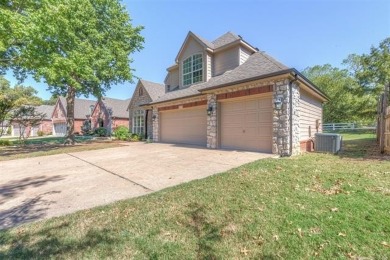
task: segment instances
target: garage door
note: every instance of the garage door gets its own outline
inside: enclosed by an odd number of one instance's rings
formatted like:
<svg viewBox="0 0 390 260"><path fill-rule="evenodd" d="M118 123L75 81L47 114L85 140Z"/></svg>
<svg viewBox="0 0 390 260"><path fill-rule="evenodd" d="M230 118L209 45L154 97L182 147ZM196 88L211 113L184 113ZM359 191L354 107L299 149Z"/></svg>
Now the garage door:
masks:
<svg viewBox="0 0 390 260"><path fill-rule="evenodd" d="M221 136L221 147L227 149L233 149L264 152L272 152L272 100L270 96L234 101L226 101L221 104L221 124L220 128Z"/></svg>
<svg viewBox="0 0 390 260"><path fill-rule="evenodd" d="M55 136L65 136L66 132L66 123L55 123L54 126L54 130Z"/></svg>
<svg viewBox="0 0 390 260"><path fill-rule="evenodd" d="M161 141L164 142L170 143L191 144L195 145L206 146L207 142L207 117L206 106L201 107L186 109L178 109L169 111L165 111L160 113L160 127Z"/></svg>

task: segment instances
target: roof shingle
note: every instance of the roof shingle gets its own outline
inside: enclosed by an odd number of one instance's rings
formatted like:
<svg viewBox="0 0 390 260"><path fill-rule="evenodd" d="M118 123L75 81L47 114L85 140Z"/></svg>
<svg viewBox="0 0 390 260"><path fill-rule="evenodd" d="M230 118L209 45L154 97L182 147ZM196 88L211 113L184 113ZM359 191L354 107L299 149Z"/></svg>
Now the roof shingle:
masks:
<svg viewBox="0 0 390 260"><path fill-rule="evenodd" d="M163 84L153 82L141 79L140 80L141 84L142 84L152 100L152 102L158 99L164 95L165 93L165 85Z"/></svg>
<svg viewBox="0 0 390 260"><path fill-rule="evenodd" d="M55 106L53 105L41 105L36 107L36 112L41 113L42 113L46 116L44 116L44 120L50 120Z"/></svg>
<svg viewBox="0 0 390 260"><path fill-rule="evenodd" d="M77 119L86 119L86 115L90 115L91 111L91 106L95 106L96 101L92 100L90 100L75 98L74 111L74 118ZM67 105L66 98L61 96L60 98L59 96L60 101L64 107L66 114Z"/></svg>
<svg viewBox="0 0 390 260"><path fill-rule="evenodd" d="M129 116L127 110L128 105L130 101L130 99L122 100L105 97L101 99L107 109L109 109L109 107L112 111L112 115L113 117L128 118Z"/></svg>

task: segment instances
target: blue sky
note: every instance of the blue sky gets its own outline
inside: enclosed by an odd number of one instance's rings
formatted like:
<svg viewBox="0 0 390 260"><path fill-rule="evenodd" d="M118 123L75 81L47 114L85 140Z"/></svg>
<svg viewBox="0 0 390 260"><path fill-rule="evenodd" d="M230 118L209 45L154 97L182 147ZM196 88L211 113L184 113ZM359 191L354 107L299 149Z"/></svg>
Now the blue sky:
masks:
<svg viewBox="0 0 390 260"><path fill-rule="evenodd" d="M141 32L145 39L144 50L133 55L134 62L130 65L135 70L134 75L144 79L162 83L166 75L166 68L174 63L175 58L189 30L211 41L228 31L241 35L246 41L271 55L288 66L301 70L309 66L320 65L329 63L335 66L341 67L342 60L352 53L360 54L369 52L371 45L377 46L383 39L390 36L390 1L386 0L337 0L328 1L322 0L302 0L298 1L276 0L272 1L248 0L199 0L195 1L175 0L124 0L123 3L129 11L135 25L142 25L146 28ZM127 83L119 85L113 85L106 95L113 98L126 99L132 96L137 79L134 78L135 83ZM43 83L37 83L32 80L28 80L23 84L34 86L39 92L39 96L45 99L50 98L51 94L46 91L47 86ZM11 75L6 75L7 79L15 83Z"/></svg>

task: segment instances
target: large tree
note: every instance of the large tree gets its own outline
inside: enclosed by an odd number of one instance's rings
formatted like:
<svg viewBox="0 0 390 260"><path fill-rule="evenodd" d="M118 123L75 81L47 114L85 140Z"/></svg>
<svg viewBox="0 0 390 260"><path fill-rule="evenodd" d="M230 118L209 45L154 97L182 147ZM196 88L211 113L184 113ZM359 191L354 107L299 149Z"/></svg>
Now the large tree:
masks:
<svg viewBox="0 0 390 260"><path fill-rule="evenodd" d="M330 101L324 105L323 121L328 123L333 122L359 122L370 123L374 121L376 110L376 96L369 93L363 93L359 84L350 74L347 70L338 69L328 64L322 66L318 65L313 67L306 68L302 73L305 75L330 97Z"/></svg>
<svg viewBox="0 0 390 260"><path fill-rule="evenodd" d="M141 26L132 26L130 17L123 5L117 0L13 0L0 0L2 4L2 11L5 15L0 28L9 28L10 35L6 36L0 46L0 58L2 55L3 67L12 68L21 79L27 71L37 80L44 80L53 95L63 95L67 97L67 131L65 143L74 144L74 101L76 96L82 95L86 96L91 95L99 97L114 84L132 80L132 70L129 65L133 60L129 57L133 52L138 51L142 48L143 38L140 34ZM0 31L0 38L8 32Z"/></svg>
<svg viewBox="0 0 390 260"><path fill-rule="evenodd" d="M343 63L348 66L351 71L353 76L357 79L359 83L362 87L362 91L371 93L376 94L383 91L385 85L390 83L390 37L379 43L378 47L371 47L369 54L364 54L360 55L354 54L349 55L347 59Z"/></svg>
<svg viewBox="0 0 390 260"><path fill-rule="evenodd" d="M43 103L42 99L36 96L37 92L33 87L27 86L18 85L14 87L11 87L10 82L1 76L0 77L0 136L4 135L5 126L9 124L12 119L12 115L13 115L12 111L21 106L26 105L30 105L34 106L39 105Z"/></svg>

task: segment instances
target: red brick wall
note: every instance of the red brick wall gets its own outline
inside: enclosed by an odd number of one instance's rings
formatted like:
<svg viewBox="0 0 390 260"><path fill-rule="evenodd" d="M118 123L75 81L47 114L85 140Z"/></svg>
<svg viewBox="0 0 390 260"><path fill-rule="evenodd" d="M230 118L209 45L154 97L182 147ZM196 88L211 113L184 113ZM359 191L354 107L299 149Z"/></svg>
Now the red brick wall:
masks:
<svg viewBox="0 0 390 260"><path fill-rule="evenodd" d="M129 119L125 118L114 118L112 121L112 129L114 129L119 126L124 126L129 127Z"/></svg>
<svg viewBox="0 0 390 260"><path fill-rule="evenodd" d="M313 144L312 140L304 140L306 141L301 141L300 144L300 148L301 152L313 152L314 150L314 142Z"/></svg>
<svg viewBox="0 0 390 260"><path fill-rule="evenodd" d="M107 127L109 123L109 117L108 113L102 104L101 101L99 101L93 112L93 113L91 116L91 123L92 129L98 128L99 126L99 115L103 120L103 127Z"/></svg>
<svg viewBox="0 0 390 260"><path fill-rule="evenodd" d="M85 120L77 119L75 119L74 126L74 130L75 134L77 132L81 134L81 129Z"/></svg>
<svg viewBox="0 0 390 260"><path fill-rule="evenodd" d="M49 135L47 134L52 134L53 129L53 125L51 120L43 120L40 125L39 128L39 130L43 132L44 134Z"/></svg>

